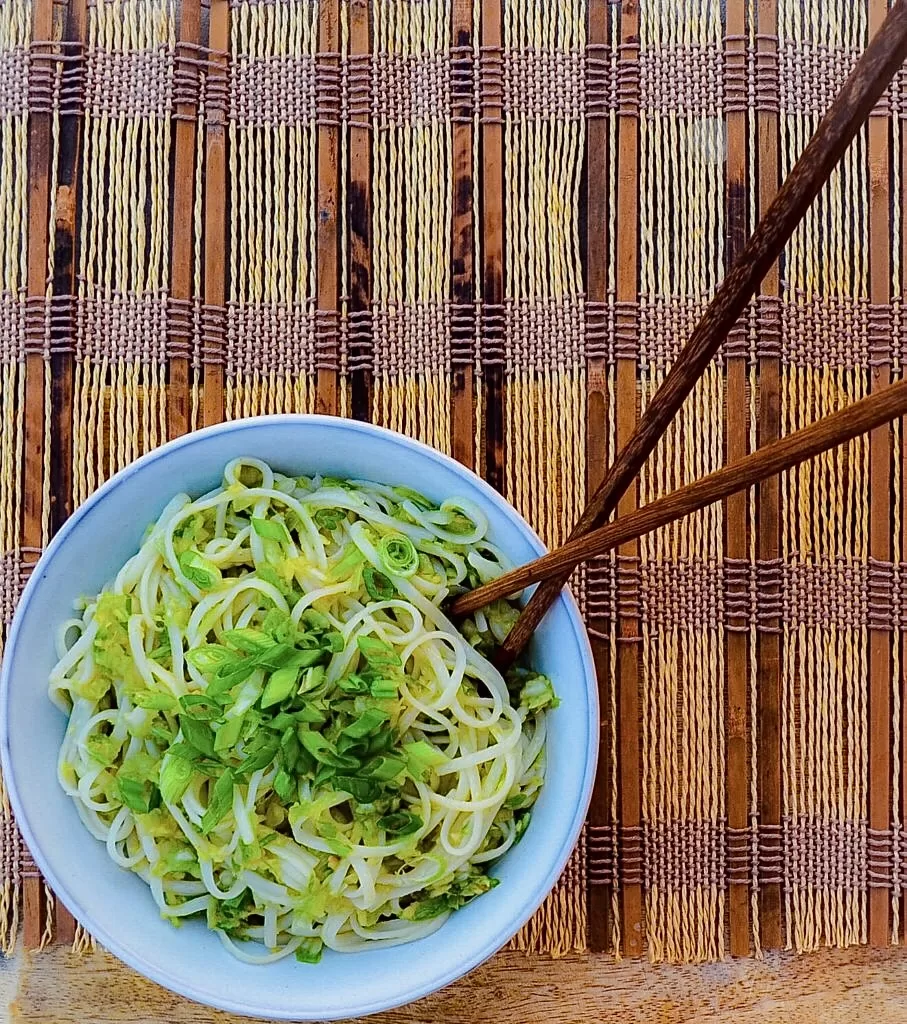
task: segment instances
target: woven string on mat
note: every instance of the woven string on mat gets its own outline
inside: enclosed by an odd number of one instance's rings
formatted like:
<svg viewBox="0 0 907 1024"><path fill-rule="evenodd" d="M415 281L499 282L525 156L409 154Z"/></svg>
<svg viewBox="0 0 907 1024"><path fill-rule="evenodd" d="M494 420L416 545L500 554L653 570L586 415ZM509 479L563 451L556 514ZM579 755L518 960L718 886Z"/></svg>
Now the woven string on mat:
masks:
<svg viewBox="0 0 907 1024"><path fill-rule="evenodd" d="M31 566L61 520L115 471L171 435L228 417L311 409L367 418L420 438L473 464L531 520L549 545L563 541L592 487L659 385L733 257L884 13L886 0L621 2L602 0L354 0L0 0L0 620L7 625ZM905 604L904 455L900 423L879 443L862 438L738 499L705 510L577 571L573 587L588 622L601 682L603 755L588 827L557 888L514 942L522 949L559 953L588 948L681 962L755 951L902 940L905 787L901 778ZM907 79L902 71L654 454L626 505L646 502L901 375L907 343L902 249ZM13 823L4 792L0 852L0 946L87 940L43 885Z"/></svg>

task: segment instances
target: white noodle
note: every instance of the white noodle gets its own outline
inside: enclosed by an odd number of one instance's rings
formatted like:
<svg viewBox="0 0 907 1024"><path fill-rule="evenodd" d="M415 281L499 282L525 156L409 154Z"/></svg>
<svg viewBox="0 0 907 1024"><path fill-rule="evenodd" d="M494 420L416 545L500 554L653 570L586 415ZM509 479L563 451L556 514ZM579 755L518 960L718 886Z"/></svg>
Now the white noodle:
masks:
<svg viewBox="0 0 907 1024"><path fill-rule="evenodd" d="M340 952L408 942L441 928L451 909L492 885L479 867L505 854L522 832L518 820L543 783L545 712L514 704L505 679L440 610L452 586L479 582L509 568L509 559L487 539L488 520L475 503L457 497L435 507L416 495L382 484L287 478L257 459L241 458L226 465L223 486L195 500L183 494L174 497L111 584L54 633L59 660L49 676L49 695L70 717L57 764L60 781L90 832L105 844L112 861L142 876L163 916L177 919L205 913L227 949L247 963L268 963L292 954L317 955L318 942ZM229 689L206 693L221 663L198 657L226 658L232 668L261 651L231 646L243 637L285 657L314 649L322 668L301 667L281 725L265 729L288 695L266 704L275 666L254 661ZM391 746L366 749L376 733L336 748L334 774L315 778L323 766L297 752L295 764L316 764L288 775L281 760L324 727L307 714L340 722L325 740L334 745L366 709L381 709L386 722L375 727ZM507 625L489 609L474 618L475 634L488 644L500 639ZM190 777L171 795L165 783L182 764ZM393 772L371 793L366 782L373 766ZM362 794L343 789L344 774L361 771ZM285 642L267 625L269 613L290 632ZM243 772L244 759L263 749L266 758ZM391 540L402 561L385 563ZM199 728L214 748L199 749Z"/></svg>

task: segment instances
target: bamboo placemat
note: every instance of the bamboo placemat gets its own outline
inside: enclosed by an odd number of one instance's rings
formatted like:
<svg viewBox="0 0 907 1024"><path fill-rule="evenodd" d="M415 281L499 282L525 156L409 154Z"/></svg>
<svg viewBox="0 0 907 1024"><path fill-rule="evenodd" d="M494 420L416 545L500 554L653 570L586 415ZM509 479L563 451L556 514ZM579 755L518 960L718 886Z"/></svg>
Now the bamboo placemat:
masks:
<svg viewBox="0 0 907 1024"><path fill-rule="evenodd" d="M0 619L8 623L23 582L54 529L110 474L165 438L225 418L274 411L319 411L370 419L426 440L480 470L556 545L660 382L711 293L888 6L886 0L545 0L183 0L0 0ZM585 948L678 961L903 939L907 796L903 768L907 715L902 714L907 616L907 449L898 423L587 566L574 584L591 632L602 699L602 759L587 832L557 889L516 941L523 948L557 953ZM628 496L623 512L901 376L907 347L904 283L907 76L902 72ZM0 832L1 944L86 941L39 878L6 808Z"/></svg>

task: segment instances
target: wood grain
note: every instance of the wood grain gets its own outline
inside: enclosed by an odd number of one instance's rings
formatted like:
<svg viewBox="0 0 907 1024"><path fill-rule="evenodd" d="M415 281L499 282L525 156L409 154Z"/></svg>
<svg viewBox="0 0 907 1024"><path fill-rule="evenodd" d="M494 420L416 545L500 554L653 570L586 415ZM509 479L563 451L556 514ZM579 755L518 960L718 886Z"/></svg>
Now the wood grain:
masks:
<svg viewBox="0 0 907 1024"><path fill-rule="evenodd" d="M637 510L623 510L615 521L566 543L553 551L516 568L456 600L450 608L453 615L463 615L499 597L514 593L538 582L568 574L582 561L615 548L624 549L631 541L712 504L904 415L907 410L907 380L901 380L766 446L762 447L737 461L647 504Z"/></svg>
<svg viewBox="0 0 907 1024"><path fill-rule="evenodd" d="M868 812L870 829L889 829L891 814L891 635L887 628L869 630L869 765ZM869 256L870 302L882 305L890 303L890 249L889 122L887 113L876 113L869 118L868 135L869 197ZM871 433L869 478L870 500L869 556L883 563L891 561L891 430L887 424ZM869 942L875 946L887 946L890 940L890 892L883 888L870 888L869 893ZM889 0L869 0L869 34L878 32L887 12ZM889 364L871 367L871 388L873 392L887 387L892 376Z"/></svg>
<svg viewBox="0 0 907 1024"><path fill-rule="evenodd" d="M21 535L24 563L34 563L45 542L44 510L45 417L51 411L45 408L45 376L50 367L41 352L27 352L26 359L24 424L24 461L22 481L22 514ZM27 292L28 298L43 301L46 296L49 234L49 179L52 156L52 121L50 113L32 113L29 119L28 134L28 199ZM27 949L39 945L44 928L44 911L41 878L28 877L23 880L23 938ZM53 0L35 0L32 10L32 40L48 41L53 39Z"/></svg>
<svg viewBox="0 0 907 1024"><path fill-rule="evenodd" d="M587 117L586 220L586 290L589 303L607 303L609 282L609 168L612 155L609 150L609 119L605 116ZM589 824L595 828L612 826L611 728L615 725L609 721L612 687L610 645L600 634L611 626L603 616L589 614L590 638L598 683L600 713L599 748L596 777L589 813ZM603 481L608 459L609 420L608 369L606 358L592 358L587 363L587 395L586 458L587 498L591 496ZM597 882L588 888L589 945L594 952L610 949L611 887ZM610 41L608 0L590 0L588 19L588 44L600 47Z"/></svg>
<svg viewBox="0 0 907 1024"><path fill-rule="evenodd" d="M475 243L474 199L477 184L473 179L473 160L474 128L472 120L455 120L452 129L452 186L453 204L452 233L452 298L455 306L474 306L476 296L474 247ZM457 365L452 370L451 411L451 434L452 454L458 461L470 468L475 467L475 384L473 367ZM452 11L452 36L454 48L470 50L473 46L473 0L454 0ZM468 114L468 110L456 112L462 117Z"/></svg>
<svg viewBox="0 0 907 1024"><path fill-rule="evenodd" d="M607 519L638 476L639 470L764 278L808 208L907 55L907 0L898 0L891 9L880 32L873 38L800 157L722 284L631 435L621 444L619 455L574 528L573 536L581 535ZM500 661L512 660L525 646L545 612L567 578L539 587L501 648ZM637 2L628 0L621 24L636 17ZM636 33L622 28L624 39ZM618 271L626 269L621 258Z"/></svg>
<svg viewBox="0 0 907 1024"><path fill-rule="evenodd" d="M226 139L225 110L206 110L204 188L204 303L208 308L224 310L226 291ZM230 37L229 0L210 0L209 31L209 46L212 65L226 73ZM203 422L206 426L221 422L224 417L224 368L222 360L211 360L204 364L202 411Z"/></svg>
<svg viewBox="0 0 907 1024"><path fill-rule="evenodd" d="M653 966L643 961L613 962L603 956L575 956L559 960L504 951L466 977L438 993L406 1007L368 1018L376 1024L477 1024L491 1020L505 1024L587 1024L820 1024L901 1024L907 1017L907 954L902 950L859 949L827 950L804 958L772 953L762 961L748 959L703 966ZM81 1020L93 1024L239 1024L246 1020L192 1003L157 987L101 951L77 958L58 948L34 957L20 957L0 975L0 991L8 991L10 1024L69 1024Z"/></svg>
<svg viewBox="0 0 907 1024"><path fill-rule="evenodd" d="M900 758L894 769L899 772L900 798L900 822L907 822L907 772L904 767L907 760L907 707L907 655L907 634L902 632L899 642L901 671L899 680L901 709L900 722ZM903 417L900 424L901 450L901 481L900 552L895 552L895 557L900 557L901 561L907 563L907 477L907 421ZM903 192L895 200L900 203L900 236L897 240L900 257L900 296L907 294L907 215L907 206ZM907 181L907 140L902 129L900 136L900 152L894 154L894 159L900 161L902 183ZM903 893L900 902L900 937L902 942L907 932L907 893ZM901 374L905 376L905 368L902 363Z"/></svg>
<svg viewBox="0 0 907 1024"><path fill-rule="evenodd" d="M371 129L355 124L349 128L349 194L348 198L349 250L349 313L366 313L371 309L372 281ZM349 9L349 51L352 56L370 53L369 0L354 0ZM367 420L371 418L372 396L372 380L369 371L362 369L352 371L350 383L351 415L356 419Z"/></svg>
<svg viewBox="0 0 907 1024"><path fill-rule="evenodd" d="M197 102L176 104L171 244L171 272L170 293L174 300L188 303L192 298L194 267L194 230L195 154ZM171 356L168 360L168 428L170 439L187 433L190 426L190 360L188 356ZM201 0L182 0L180 7L179 41L194 46L199 43L201 26ZM193 56L195 52L183 50Z"/></svg>
<svg viewBox="0 0 907 1024"><path fill-rule="evenodd" d="M57 174L56 217L53 227L55 248L53 292L55 296L73 296L77 293L76 256L78 233L78 171L81 153L82 118L74 115L61 116ZM74 365L72 352L52 352L51 361L52 392L51 425L51 506L50 529L53 535L73 511L73 425L72 409ZM71 0L66 6L54 8L55 25L54 34L64 41L81 44L85 40L87 16L86 0Z"/></svg>
<svg viewBox="0 0 907 1024"><path fill-rule="evenodd" d="M641 824L641 769L639 707L639 622L633 616L619 615L617 632L618 775L619 819L622 828L637 829ZM620 213L616 241L617 261L616 302L633 305L638 301L639 165L638 109L628 104L621 107L618 120L617 155L617 202ZM619 358L616 362L616 447L622 452L638 429L637 388L637 366L635 358ZM622 884L620 890L622 946L625 956L640 956L643 950L643 892L640 884ZM625 0L621 8L620 31L621 47L619 59L625 70L638 63L639 12L636 0ZM625 517L637 507L637 484L634 477L621 491L617 505L618 514ZM618 548L618 557L638 559L638 545L635 540ZM592 505L613 473L613 462L592 499ZM514 628L529 621L525 612Z"/></svg>
<svg viewBox="0 0 907 1024"><path fill-rule="evenodd" d="M79 161L81 150L82 117L67 115L60 118L60 137L57 161L56 212L54 225L50 225L54 248L54 278L52 288L54 296L73 296L77 293L76 254L78 231L77 194ZM73 354L67 350L51 354L51 389L50 534L54 534L73 511L72 442ZM72 0L63 7L54 5L54 37L67 42L83 43L86 37L87 12L86 0ZM75 936L76 922L64 905L58 899L54 906L54 936L57 942L69 945Z"/></svg>
<svg viewBox="0 0 907 1024"><path fill-rule="evenodd" d="M485 306L500 306L504 299L504 163L502 108L489 106L482 113L482 189L481 206L483 274L482 296ZM488 365L483 368L485 453L482 476L498 491L504 491L504 408L505 394L503 365ZM482 47L494 48L502 46L503 18L502 0L482 0L481 21Z"/></svg>
<svg viewBox="0 0 907 1024"><path fill-rule="evenodd" d="M339 312L339 260L338 200L339 188L339 126L333 123L320 123L317 128L317 308L321 311ZM321 0L318 10L318 47L320 55L339 54L340 28L339 0ZM319 368L317 372L317 385L314 412L333 416L338 413L338 375L335 369Z"/></svg>
<svg viewBox="0 0 907 1024"><path fill-rule="evenodd" d="M750 793L749 762L749 632L727 630L726 680L727 696L726 721L726 757L727 819L729 828L740 830L748 826ZM729 268L743 249L747 231L747 110L733 109L726 116L726 258ZM727 359L726 394L726 462L732 464L747 455L750 425L750 405L747 390L747 356L743 355ZM740 562L749 559L749 492L740 490L725 501L725 552L727 558ZM728 903L730 951L735 956L748 955L750 948L750 905L748 884L729 886ZM747 0L729 0L726 11L727 60L745 62Z"/></svg>
<svg viewBox="0 0 907 1024"><path fill-rule="evenodd" d="M769 620L757 636L758 796L760 825L780 826L782 812L780 713L781 695L781 651L780 622ZM776 197L779 185L779 139L777 110L763 108L756 113L759 175L757 208L760 215L769 208ZM757 488L757 558L762 564L773 563L780 555L780 487L778 478L769 478ZM757 436L759 445L769 444L780 437L780 359L775 356L761 356L759 360L759 397ZM762 946L768 950L782 945L781 890L779 884L762 885L759 896L759 926ZM777 59L777 35L778 23L777 0L759 0L757 15L757 59ZM761 286L761 293L770 299L780 296L779 266L776 262L767 271Z"/></svg>

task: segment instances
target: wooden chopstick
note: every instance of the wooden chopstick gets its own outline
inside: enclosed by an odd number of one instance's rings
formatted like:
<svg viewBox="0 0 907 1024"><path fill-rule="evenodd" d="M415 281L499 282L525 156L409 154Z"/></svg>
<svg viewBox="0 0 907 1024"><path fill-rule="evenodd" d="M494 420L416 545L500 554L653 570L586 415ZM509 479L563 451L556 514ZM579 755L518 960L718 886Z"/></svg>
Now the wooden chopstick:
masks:
<svg viewBox="0 0 907 1024"><path fill-rule="evenodd" d="M660 388L652 398L628 442L617 457L571 533L570 543L604 523L616 508L621 497L634 482L642 466L750 300L770 267L777 259L803 216L907 55L907 0L896 0L882 26L860 58L803 153L712 300ZM498 664L508 665L521 651L568 578L575 561L564 560L562 570L544 581L532 597L498 653ZM452 611L476 606L464 597L453 604ZM475 591L476 596L487 592L484 586Z"/></svg>
<svg viewBox="0 0 907 1024"><path fill-rule="evenodd" d="M466 615L499 598L505 597L535 583L568 575L581 562L655 530L835 447L907 413L907 381L902 381L819 420L809 426L760 449L734 464L678 489L607 525L589 532L557 549L457 598L449 609L456 615Z"/></svg>

